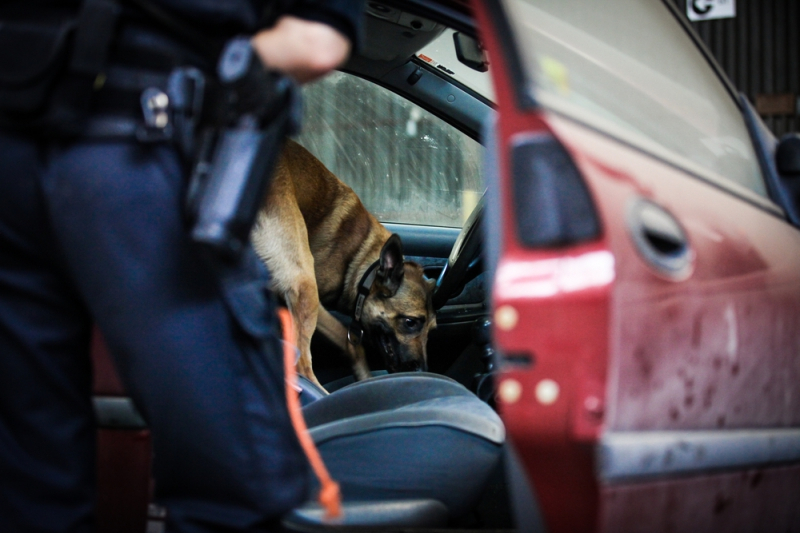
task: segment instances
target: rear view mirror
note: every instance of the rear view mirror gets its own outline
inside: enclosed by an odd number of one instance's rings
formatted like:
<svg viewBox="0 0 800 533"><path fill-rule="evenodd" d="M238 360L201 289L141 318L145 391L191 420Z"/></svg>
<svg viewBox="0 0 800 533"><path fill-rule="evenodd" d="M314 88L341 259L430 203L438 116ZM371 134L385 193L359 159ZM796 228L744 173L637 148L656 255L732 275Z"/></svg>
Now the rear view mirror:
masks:
<svg viewBox="0 0 800 533"><path fill-rule="evenodd" d="M487 72L489 64L484 51L479 42L474 38L459 32L453 33L456 54L459 62L472 69L481 72Z"/></svg>

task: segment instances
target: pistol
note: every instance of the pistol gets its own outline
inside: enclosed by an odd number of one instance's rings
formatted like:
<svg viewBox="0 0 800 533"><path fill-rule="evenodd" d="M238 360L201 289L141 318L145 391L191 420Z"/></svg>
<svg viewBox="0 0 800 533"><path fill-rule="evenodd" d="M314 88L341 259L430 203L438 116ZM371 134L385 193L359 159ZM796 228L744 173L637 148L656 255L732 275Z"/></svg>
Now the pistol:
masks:
<svg viewBox="0 0 800 533"><path fill-rule="evenodd" d="M267 190L285 138L299 130L299 92L294 82L281 73L265 69L250 44L249 39L240 37L229 41L224 48L218 63L217 73L221 86L212 114L216 124L202 130L187 195L187 210L191 224L191 239L226 258L236 258L246 244Z"/></svg>

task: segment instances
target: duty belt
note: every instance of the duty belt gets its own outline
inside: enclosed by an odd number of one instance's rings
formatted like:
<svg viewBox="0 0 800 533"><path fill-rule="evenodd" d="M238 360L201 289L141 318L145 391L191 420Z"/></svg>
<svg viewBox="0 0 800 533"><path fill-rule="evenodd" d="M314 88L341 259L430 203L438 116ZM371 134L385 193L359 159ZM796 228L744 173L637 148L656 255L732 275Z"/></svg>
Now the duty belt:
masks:
<svg viewBox="0 0 800 533"><path fill-rule="evenodd" d="M96 93L93 107L88 120L84 135L93 138L129 138L144 142L176 141L180 148L189 152L193 135L203 114L204 103L207 98L209 84L205 75L196 67L178 67L167 73L130 67L112 66L107 71L106 79Z"/></svg>

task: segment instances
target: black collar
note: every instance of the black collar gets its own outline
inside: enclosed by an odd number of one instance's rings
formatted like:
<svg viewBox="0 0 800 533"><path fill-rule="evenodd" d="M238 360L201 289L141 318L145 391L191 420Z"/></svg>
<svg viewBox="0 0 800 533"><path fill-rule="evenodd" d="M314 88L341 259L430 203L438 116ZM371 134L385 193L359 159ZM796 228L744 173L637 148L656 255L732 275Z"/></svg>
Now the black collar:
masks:
<svg viewBox="0 0 800 533"><path fill-rule="evenodd" d="M361 319L364 301L370 293L376 277L378 268L380 261L376 260L364 273L357 287L357 295L356 302L350 326L348 330L347 338L350 343L355 346L361 344L363 336L363 327L361 324Z"/></svg>

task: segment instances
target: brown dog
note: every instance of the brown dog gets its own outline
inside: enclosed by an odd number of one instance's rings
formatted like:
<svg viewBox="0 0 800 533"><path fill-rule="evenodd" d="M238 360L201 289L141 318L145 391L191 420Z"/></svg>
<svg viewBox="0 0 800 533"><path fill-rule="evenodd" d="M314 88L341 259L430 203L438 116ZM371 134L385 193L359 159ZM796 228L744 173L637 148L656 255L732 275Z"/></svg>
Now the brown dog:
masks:
<svg viewBox="0 0 800 533"><path fill-rule="evenodd" d="M295 321L300 357L298 363L299 373L318 383L312 369L310 343L315 328L350 355L356 377L362 380L370 375L361 343L348 342L348 337L357 341L361 332L357 320L349 331L320 304L353 316L357 301L361 304L360 323L364 333L381 354L390 371L426 369L426 347L428 331L436 325L431 296L434 282L425 278L421 265L404 260L399 236L390 234L365 208L355 193L302 146L288 140L276 169L272 184L252 236L255 248L272 272L274 290L283 297Z"/></svg>

